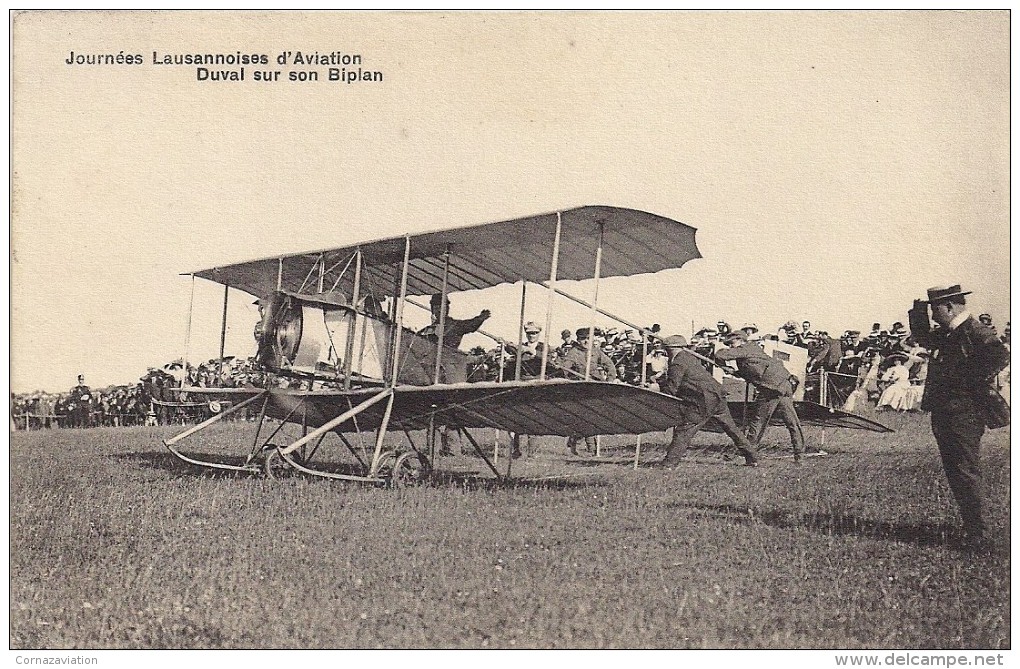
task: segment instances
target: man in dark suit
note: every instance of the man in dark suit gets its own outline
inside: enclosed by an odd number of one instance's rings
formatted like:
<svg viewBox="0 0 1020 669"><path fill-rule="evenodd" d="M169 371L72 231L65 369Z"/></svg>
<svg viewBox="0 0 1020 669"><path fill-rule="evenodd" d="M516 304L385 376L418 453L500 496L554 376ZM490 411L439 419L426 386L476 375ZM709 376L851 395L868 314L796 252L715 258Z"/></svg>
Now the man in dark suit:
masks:
<svg viewBox="0 0 1020 669"><path fill-rule="evenodd" d="M597 341L591 341L591 328L578 328L576 332L576 342L558 359L558 364L567 374L567 378L582 380L587 378L594 381L604 381L613 382L618 380L615 364L601 349ZM567 447L572 455L578 455L577 448L579 437L572 436L567 439ZM597 442L595 436L584 437L585 445L589 452L594 454L597 449ZM589 345L593 346L589 364Z"/></svg>
<svg viewBox="0 0 1020 669"><path fill-rule="evenodd" d="M985 529L981 506L981 474L979 457L980 443L987 423L981 400L995 376L1009 363L1009 353L990 328L977 321L967 309L965 298L971 291L963 291L960 285L929 287L926 300L916 300L909 313L910 325L913 337L932 352L921 409L930 411L933 431L950 487L959 506L968 545L976 547L982 543ZM932 318L939 327L933 330L927 314L930 305Z"/></svg>
<svg viewBox="0 0 1020 669"><path fill-rule="evenodd" d="M790 374L781 361L770 357L757 345L749 342L741 330L731 334L726 342L729 347L716 352L716 359L721 365L731 360L736 362L738 375L756 387L756 407L748 429L748 439L757 448L773 415L778 413L789 431L795 461L800 461L804 446L802 428L792 399L794 391Z"/></svg>
<svg viewBox="0 0 1020 669"><path fill-rule="evenodd" d="M78 384L70 390L70 399L74 407L72 414L72 426L82 428L91 427L92 390L85 384L83 375L78 375L77 380Z"/></svg>
<svg viewBox="0 0 1020 669"><path fill-rule="evenodd" d="M542 328L532 321L528 321L524 326L525 340L520 343L519 354L521 358L521 373L524 378L541 376L541 363L545 348L545 344L539 338Z"/></svg>
<svg viewBox="0 0 1020 669"><path fill-rule="evenodd" d="M714 379L697 358L685 349L687 342L682 335L673 335L661 340L668 352L669 361L665 380L660 383L661 392L677 397L683 405L681 420L673 429L672 441L662 462L665 466L672 466L680 462L695 435L711 421L717 423L733 441L739 453L744 456L746 466L757 466L756 450L742 433L731 416L722 385Z"/></svg>
<svg viewBox="0 0 1020 669"><path fill-rule="evenodd" d="M430 299L430 308L432 315L432 323L416 333L436 343L440 343L440 324L442 324L442 345L444 349L458 350L465 335L478 331L491 314L490 310L484 309L474 318L461 320L449 317L449 298L442 294L433 294ZM440 378L443 383L464 383L468 381L467 358L448 352L444 352ZM439 429L441 446L440 455L458 455L461 449L458 440L453 439L451 429L443 424Z"/></svg>
<svg viewBox="0 0 1020 669"><path fill-rule="evenodd" d="M811 350L811 358L807 366L808 373L814 372L824 368L826 371L835 372L841 361L843 352L841 343L837 340L829 336L827 332L820 331Z"/></svg>
<svg viewBox="0 0 1020 669"><path fill-rule="evenodd" d="M443 346L455 349L459 348L463 338L467 334L478 331L486 320L491 316L491 312L486 309L481 311L476 317L469 319L455 319L449 316L449 299L441 294L433 294L430 300L430 306L432 314L432 324L418 333L424 336L434 337L438 341L438 329L441 321L443 325Z"/></svg>

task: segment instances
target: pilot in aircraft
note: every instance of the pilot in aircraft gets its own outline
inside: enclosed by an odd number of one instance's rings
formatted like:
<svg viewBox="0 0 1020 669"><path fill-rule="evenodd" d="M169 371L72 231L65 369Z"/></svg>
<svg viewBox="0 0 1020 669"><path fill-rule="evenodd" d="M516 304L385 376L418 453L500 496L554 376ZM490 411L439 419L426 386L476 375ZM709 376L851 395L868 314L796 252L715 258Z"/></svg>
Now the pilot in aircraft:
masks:
<svg viewBox="0 0 1020 669"><path fill-rule="evenodd" d="M449 316L449 299L440 294L433 294L430 301L433 323L418 333L424 336L434 337L438 340L437 330L445 312L443 347L459 348L464 335L477 331L492 313L487 309L483 310L474 318L463 320L453 318Z"/></svg>
<svg viewBox="0 0 1020 669"><path fill-rule="evenodd" d="M483 310L474 318L463 320L451 318L449 314L449 299L441 294L433 294L430 301L433 323L417 333L438 342L438 330L440 322L444 322L443 348L459 348L463 338L467 334L477 331L492 313L487 309ZM448 362L443 367L443 381L447 383L467 382L467 366ZM445 425L439 429L442 455L454 455L461 450L459 443L455 444L449 429Z"/></svg>

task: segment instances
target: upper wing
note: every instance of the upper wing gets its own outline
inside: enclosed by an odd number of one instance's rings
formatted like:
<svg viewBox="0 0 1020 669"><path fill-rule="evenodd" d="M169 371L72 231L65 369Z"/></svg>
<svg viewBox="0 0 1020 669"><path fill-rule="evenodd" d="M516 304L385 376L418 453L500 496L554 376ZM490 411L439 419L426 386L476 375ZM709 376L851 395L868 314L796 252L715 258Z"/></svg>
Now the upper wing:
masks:
<svg viewBox="0 0 1020 669"><path fill-rule="evenodd" d="M359 295L371 294L379 300L392 295L395 269L402 266L405 240L410 239L408 295L423 295L441 292L446 255L449 251L449 291L477 289L521 280L538 282L549 279L558 216L562 223L557 278L576 281L592 277L592 264L602 228L601 277L626 276L680 267L689 260L702 257L695 243L696 229L678 221L633 209L604 206L587 206L495 223L378 240L348 246L239 263L197 271L192 274L262 297L279 288L302 293L304 288L318 282L320 263L323 271L323 285L332 286L339 279L335 289L352 295L354 271L344 272L355 252L361 249L364 260Z"/></svg>
<svg viewBox="0 0 1020 669"><path fill-rule="evenodd" d="M401 386L395 389L389 428L413 430L428 428L431 417L433 424L457 427L486 427L533 435L590 436L601 434L637 434L669 428L679 421L680 404L674 397L624 384L559 380L549 380L541 382L472 383L417 387ZM378 389L345 392L272 390L266 413L275 418L304 422L311 427L318 427L378 393ZM341 425L340 431L377 428L381 422L387 401L380 401Z"/></svg>

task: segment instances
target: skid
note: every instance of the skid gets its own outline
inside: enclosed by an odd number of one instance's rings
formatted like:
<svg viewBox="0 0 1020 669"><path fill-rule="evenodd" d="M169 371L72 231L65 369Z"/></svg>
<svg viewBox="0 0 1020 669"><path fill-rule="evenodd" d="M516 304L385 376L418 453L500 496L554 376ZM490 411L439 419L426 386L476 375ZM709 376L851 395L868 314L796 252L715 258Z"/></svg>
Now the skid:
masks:
<svg viewBox="0 0 1020 669"><path fill-rule="evenodd" d="M292 395L278 394L265 390L235 405L228 410L189 428L163 442L169 451L180 460L189 464L220 470L258 474L263 472L266 458L271 451L275 451L286 464L295 471L328 479L378 484L387 482L392 475L391 468L398 458L398 453L382 449L393 401L393 390L388 388L382 390L310 431L305 421L305 398L299 398L296 404L279 403L273 404L274 400L296 397ZM383 420L376 431L375 447L370 464L366 463L354 452L359 464L365 471L363 475L325 471L312 466L294 454L303 454L305 446L311 444L314 454L325 437L347 421L355 420L359 414L381 402L387 402ZM259 400L263 401L256 430L254 442L244 464L238 465L198 458L184 453L177 448L178 444ZM300 424L303 432L301 437L285 445L277 445L270 443L287 423ZM281 424L259 444L264 422L275 411ZM303 418L300 423L291 420L300 410ZM353 452L348 440L339 433L342 442Z"/></svg>
<svg viewBox="0 0 1020 669"><path fill-rule="evenodd" d="M183 461L190 464L222 470L252 473L258 473L260 470L259 466L250 462L251 458L243 465L232 465L224 463L200 460L183 454L175 448L176 444L218 422L253 403L261 398L267 397L268 391L262 392L246 400L235 405L229 409L198 424L169 439L166 439L162 442L173 455Z"/></svg>

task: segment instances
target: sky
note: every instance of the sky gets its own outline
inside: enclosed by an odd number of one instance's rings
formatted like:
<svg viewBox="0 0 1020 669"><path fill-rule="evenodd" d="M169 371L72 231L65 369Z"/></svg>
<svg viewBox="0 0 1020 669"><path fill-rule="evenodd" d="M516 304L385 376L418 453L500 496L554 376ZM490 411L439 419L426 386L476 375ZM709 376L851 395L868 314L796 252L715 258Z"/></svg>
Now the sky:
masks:
<svg viewBox="0 0 1020 669"><path fill-rule="evenodd" d="M245 260L398 235L503 220L587 204L629 207L669 217L695 227L702 258L655 275L603 280L599 304L631 321L685 334L721 319L773 331L786 320L807 320L831 333L906 320L906 309L932 285L961 283L975 312L990 312L999 328L1009 319L1009 14L1005 12L886 12L494 13L26 12L15 17L13 28L11 290L12 391L69 390L80 372L93 387L135 382L146 370L188 353L193 362L217 356L223 288L181 274ZM463 319L487 307L494 313L485 330L513 339L518 323L519 285L451 296L451 315ZM246 67L246 81L200 81L197 66L152 64L175 54L266 54L269 64ZM361 69L382 74L382 81L328 82L328 65L278 65L277 56L295 51L361 55ZM227 355L254 354L252 296L230 291ZM588 312L559 299L552 332L587 324ZM141 65L67 64L73 55L140 55ZM544 323L545 300L530 289L527 318ZM289 82L289 72L318 70L317 82ZM253 81L255 71L281 71L280 82ZM591 282L566 288L590 296Z"/></svg>

